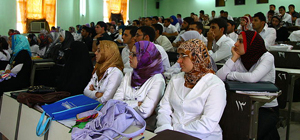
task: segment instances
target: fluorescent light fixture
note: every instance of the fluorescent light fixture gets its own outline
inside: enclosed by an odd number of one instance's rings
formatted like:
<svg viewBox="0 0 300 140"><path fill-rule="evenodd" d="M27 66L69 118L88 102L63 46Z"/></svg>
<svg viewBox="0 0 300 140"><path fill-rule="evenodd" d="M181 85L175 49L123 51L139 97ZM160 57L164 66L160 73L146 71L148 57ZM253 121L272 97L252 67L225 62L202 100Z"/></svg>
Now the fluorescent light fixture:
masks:
<svg viewBox="0 0 300 140"><path fill-rule="evenodd" d="M86 0L80 0L80 14L81 16L85 16L86 14Z"/></svg>

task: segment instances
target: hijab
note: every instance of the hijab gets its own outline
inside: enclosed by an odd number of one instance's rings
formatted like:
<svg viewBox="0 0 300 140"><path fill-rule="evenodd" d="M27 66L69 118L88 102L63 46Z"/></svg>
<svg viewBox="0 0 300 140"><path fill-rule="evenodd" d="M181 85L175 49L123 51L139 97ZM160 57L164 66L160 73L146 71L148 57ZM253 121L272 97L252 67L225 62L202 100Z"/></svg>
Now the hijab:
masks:
<svg viewBox="0 0 300 140"><path fill-rule="evenodd" d="M70 32L62 30L62 31L59 32L59 36L60 34L64 39L64 41L62 43L62 49L64 50L69 49L71 45L74 41L74 37L73 36Z"/></svg>
<svg viewBox="0 0 300 140"><path fill-rule="evenodd" d="M250 17L246 16L242 16L244 17L240 17L246 21L246 24L243 28L242 26L243 29L241 30L246 31L251 29L251 21Z"/></svg>
<svg viewBox="0 0 300 140"><path fill-rule="evenodd" d="M25 36L17 34L16 35L12 35L12 48L11 46L12 52L12 57L10 61L10 63L12 63L14 59L18 54L20 51L25 50L28 52L31 57L31 52L29 43Z"/></svg>
<svg viewBox="0 0 300 140"><path fill-rule="evenodd" d="M45 47L48 47L49 43L50 45L49 40L47 34L42 33L38 35L38 37L40 40L41 41L39 45L39 49L41 49Z"/></svg>
<svg viewBox="0 0 300 140"><path fill-rule="evenodd" d="M200 36L199 32L192 30L191 31L187 31L183 34L181 36L184 41L187 41L191 39L200 39L201 41L201 34Z"/></svg>
<svg viewBox="0 0 300 140"><path fill-rule="evenodd" d="M256 63L265 52L267 52L264 41L260 35L255 31L243 31L241 33L243 37L243 42L244 46L245 54L241 56L241 60L245 68L249 71L252 66Z"/></svg>
<svg viewBox="0 0 300 140"><path fill-rule="evenodd" d="M106 71L109 67L116 67L122 71L123 71L124 66L122 60L117 44L115 42L107 40L102 40L99 45L100 49L100 58L97 62L93 73L97 72L98 80L102 79L103 76Z"/></svg>
<svg viewBox="0 0 300 140"><path fill-rule="evenodd" d="M185 81L184 85L188 88L193 88L202 77L209 73L215 73L211 65L211 60L207 49L204 43L199 39L192 39L182 43L178 48L178 50L183 50L184 54L188 55L188 56L191 60L193 64L193 67L191 71L190 72L186 72L184 76Z"/></svg>
<svg viewBox="0 0 300 140"><path fill-rule="evenodd" d="M148 79L156 74L163 73L164 70L162 62L161 54L153 43L149 41L140 41L135 43L136 48L137 66L137 67L133 69L133 71L131 79L131 86L134 87L142 86Z"/></svg>
<svg viewBox="0 0 300 140"><path fill-rule="evenodd" d="M172 18L173 20L174 21L170 23L175 26L178 22L177 18L173 15L169 18Z"/></svg>

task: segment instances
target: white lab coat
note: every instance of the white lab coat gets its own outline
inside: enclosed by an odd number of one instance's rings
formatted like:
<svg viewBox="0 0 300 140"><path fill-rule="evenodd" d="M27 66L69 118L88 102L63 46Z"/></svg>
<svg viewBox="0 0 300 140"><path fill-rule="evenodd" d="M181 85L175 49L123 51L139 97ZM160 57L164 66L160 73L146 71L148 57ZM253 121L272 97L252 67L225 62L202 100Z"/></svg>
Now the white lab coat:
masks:
<svg viewBox="0 0 300 140"><path fill-rule="evenodd" d="M165 82L164 78L162 74L157 74L151 77L139 88L133 88L131 85L131 80L132 72L127 72L129 73L126 73L122 81L120 86L114 96L113 99L120 100L125 102L130 106L136 110L143 118L147 118L148 117L152 114L161 98L163 95L165 88ZM139 106L138 107L138 102L142 102L143 103Z"/></svg>
<svg viewBox="0 0 300 140"><path fill-rule="evenodd" d="M101 80L98 81L98 77L95 71L89 83L84 90L84 95L85 95L102 103L107 101L110 99L112 99L123 78L123 74L121 70L116 67L109 67L106 71ZM99 98L98 99L95 95L97 91L98 92L103 93L103 96ZM92 83L93 85L95 90L91 91L89 88Z"/></svg>
<svg viewBox="0 0 300 140"><path fill-rule="evenodd" d="M168 129L182 132L199 138L203 140L222 140L222 130L219 124L221 118L226 104L226 91L225 86L221 79L215 75L210 73L202 77L195 86L191 89L184 86L185 81L184 76L184 71L178 74L173 76L169 83L164 96L161 101L159 105L157 120L157 128L155 131L155 133Z"/></svg>

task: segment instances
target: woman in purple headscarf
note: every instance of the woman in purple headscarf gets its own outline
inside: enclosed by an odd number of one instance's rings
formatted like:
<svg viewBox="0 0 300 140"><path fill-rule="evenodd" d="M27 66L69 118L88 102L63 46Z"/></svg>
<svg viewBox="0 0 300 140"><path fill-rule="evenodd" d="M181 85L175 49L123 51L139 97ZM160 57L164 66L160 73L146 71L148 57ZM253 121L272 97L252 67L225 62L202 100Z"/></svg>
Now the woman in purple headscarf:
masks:
<svg viewBox="0 0 300 140"><path fill-rule="evenodd" d="M164 70L163 69L162 61L160 53L152 42L146 41L140 41L136 42L131 51L129 57L130 61L130 65L133 69L133 72L129 72L125 74L125 76L122 81L120 86L114 96L113 99L121 100L125 102L130 106L134 108L143 118L147 118L152 114L163 94L165 87L165 82L164 78L162 74Z"/></svg>

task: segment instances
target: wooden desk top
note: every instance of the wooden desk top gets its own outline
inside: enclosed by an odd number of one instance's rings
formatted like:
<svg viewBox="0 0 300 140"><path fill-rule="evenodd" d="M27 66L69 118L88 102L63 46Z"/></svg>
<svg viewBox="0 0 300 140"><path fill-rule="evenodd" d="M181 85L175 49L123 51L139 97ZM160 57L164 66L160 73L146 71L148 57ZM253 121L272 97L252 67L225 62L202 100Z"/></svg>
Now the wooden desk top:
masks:
<svg viewBox="0 0 300 140"><path fill-rule="evenodd" d="M286 72L291 74L300 75L300 69L296 69L284 68L274 68L278 71L281 71Z"/></svg>

